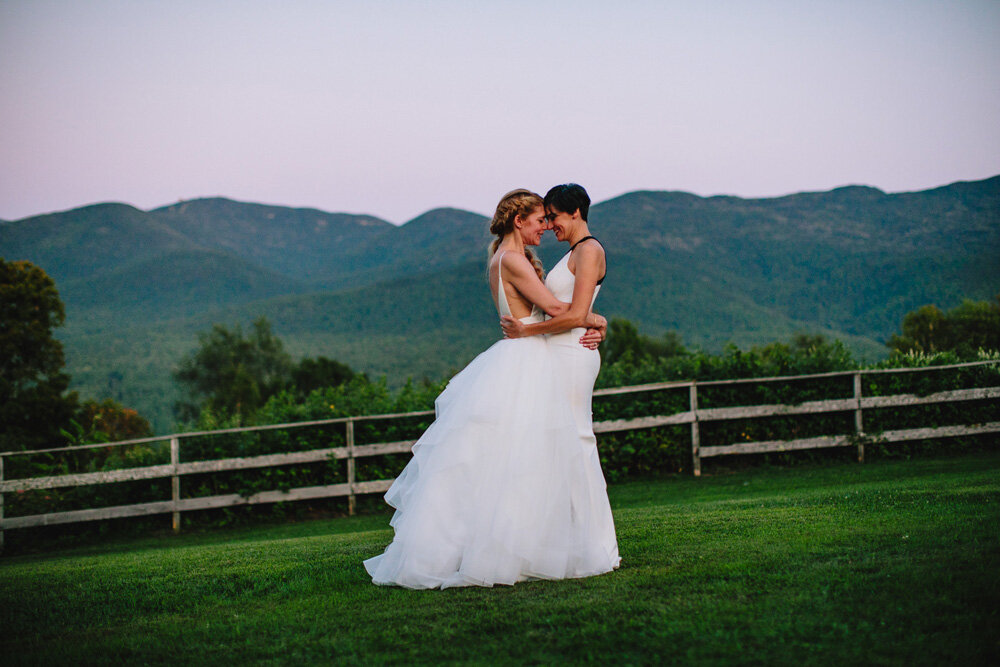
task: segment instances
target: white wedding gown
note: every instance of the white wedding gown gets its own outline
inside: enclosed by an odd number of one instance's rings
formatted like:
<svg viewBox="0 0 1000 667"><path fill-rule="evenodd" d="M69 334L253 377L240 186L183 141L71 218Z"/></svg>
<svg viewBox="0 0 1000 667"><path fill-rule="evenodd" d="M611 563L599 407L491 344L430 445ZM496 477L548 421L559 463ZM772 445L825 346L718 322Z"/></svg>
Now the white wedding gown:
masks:
<svg viewBox="0 0 1000 667"><path fill-rule="evenodd" d="M558 350L543 336L499 340L453 378L435 402L436 419L413 447L413 457L387 492L384 499L396 509L391 523L396 535L384 553L363 562L374 583L418 589L514 583L528 579L559 579L591 576L613 570L619 562L613 522L590 421L590 395L600 356L576 344L585 355ZM511 314L500 275L497 306L502 316ZM540 322L544 316L536 307L523 323Z"/></svg>

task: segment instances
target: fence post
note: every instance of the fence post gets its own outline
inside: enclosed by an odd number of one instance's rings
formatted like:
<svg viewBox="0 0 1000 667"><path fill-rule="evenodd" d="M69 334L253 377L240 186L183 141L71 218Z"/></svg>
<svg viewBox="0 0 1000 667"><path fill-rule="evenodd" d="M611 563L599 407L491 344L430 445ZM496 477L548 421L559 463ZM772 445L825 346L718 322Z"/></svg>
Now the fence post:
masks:
<svg viewBox="0 0 1000 667"><path fill-rule="evenodd" d="M0 553L2 553L4 549L4 531L2 526L4 515L4 506L3 508L4 495L2 490L0 490ZM0 483L1 485L4 479L3 456L0 454Z"/></svg>
<svg viewBox="0 0 1000 667"><path fill-rule="evenodd" d="M692 381L690 388L690 408L692 416L691 429L691 441L693 468L693 473L696 477L701 475L700 444L700 438L698 418L697 412L698 408L698 403L696 385L696 381Z"/></svg>
<svg viewBox="0 0 1000 667"><path fill-rule="evenodd" d="M174 533L180 532L181 522L181 515L179 510L180 492L180 485L178 472L179 458L179 438L175 437L170 440L172 473L171 479L173 508L172 521L172 528Z"/></svg>
<svg viewBox="0 0 1000 667"><path fill-rule="evenodd" d="M857 439L857 446L858 450L857 454L859 463L864 463L864 458L863 421L861 405L862 387L862 377L860 371L855 373L853 377L855 408L855 432Z"/></svg>
<svg viewBox="0 0 1000 667"><path fill-rule="evenodd" d="M354 448L355 442L354 425L354 421L349 419L346 423L346 441L348 453L347 464L347 482L349 486L348 505L349 515L354 515L356 510L356 499L354 486L355 482L355 467Z"/></svg>

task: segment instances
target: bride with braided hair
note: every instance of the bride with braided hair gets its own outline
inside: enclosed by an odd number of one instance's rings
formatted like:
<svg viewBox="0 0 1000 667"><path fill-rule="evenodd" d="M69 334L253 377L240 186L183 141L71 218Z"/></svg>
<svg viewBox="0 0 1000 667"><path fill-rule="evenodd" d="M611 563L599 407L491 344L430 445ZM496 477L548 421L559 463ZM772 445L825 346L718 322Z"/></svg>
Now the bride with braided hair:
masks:
<svg viewBox="0 0 1000 667"><path fill-rule="evenodd" d="M413 457L384 496L396 510L390 523L396 534L384 553L363 562L374 583L418 589L511 584L528 579L560 579L590 576L607 572L618 566L618 554L602 475L595 483L591 451L581 441L569 385L559 376L559 365L543 335L500 339L454 376L435 402L435 420L413 447ZM594 313L566 318L571 304L558 300L544 285L542 267L529 246L537 246L548 224L541 196L520 188L503 196L489 226L494 237L489 250L488 281L499 315L529 327L552 317L551 331L583 325L575 339L582 349L595 349L602 338L607 320ZM610 523L612 545L594 535L606 535Z"/></svg>

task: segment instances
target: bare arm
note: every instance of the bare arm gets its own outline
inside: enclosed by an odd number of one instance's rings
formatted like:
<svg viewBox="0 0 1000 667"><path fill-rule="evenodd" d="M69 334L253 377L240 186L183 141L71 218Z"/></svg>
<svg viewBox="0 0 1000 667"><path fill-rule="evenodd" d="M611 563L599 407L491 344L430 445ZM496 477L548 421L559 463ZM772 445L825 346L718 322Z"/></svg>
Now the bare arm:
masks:
<svg viewBox="0 0 1000 667"><path fill-rule="evenodd" d="M512 253L504 256L499 260L503 263L504 274L510 282L525 299L536 305L551 316L558 316L563 314L569 309L570 305L557 299L545 286L539 277L534 267L525 256Z"/></svg>
<svg viewBox="0 0 1000 667"><path fill-rule="evenodd" d="M603 329L607 323L605 318L590 311L591 305L604 258L602 248L596 243L582 245L574 253L576 268L574 290L572 301L568 309L544 322L525 325L519 322L504 318L501 322L507 337L518 337L561 332L579 327Z"/></svg>

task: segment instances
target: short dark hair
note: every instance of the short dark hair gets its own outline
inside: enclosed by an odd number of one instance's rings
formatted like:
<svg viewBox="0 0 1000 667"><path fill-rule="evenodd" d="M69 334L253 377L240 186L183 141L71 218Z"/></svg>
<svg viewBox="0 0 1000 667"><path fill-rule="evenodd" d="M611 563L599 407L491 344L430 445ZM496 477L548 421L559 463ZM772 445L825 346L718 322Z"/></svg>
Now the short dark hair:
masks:
<svg viewBox="0 0 1000 667"><path fill-rule="evenodd" d="M571 214L578 210L582 219L587 222L590 203L590 198L583 186L573 183L556 185L548 191L544 198L544 206L563 213Z"/></svg>

